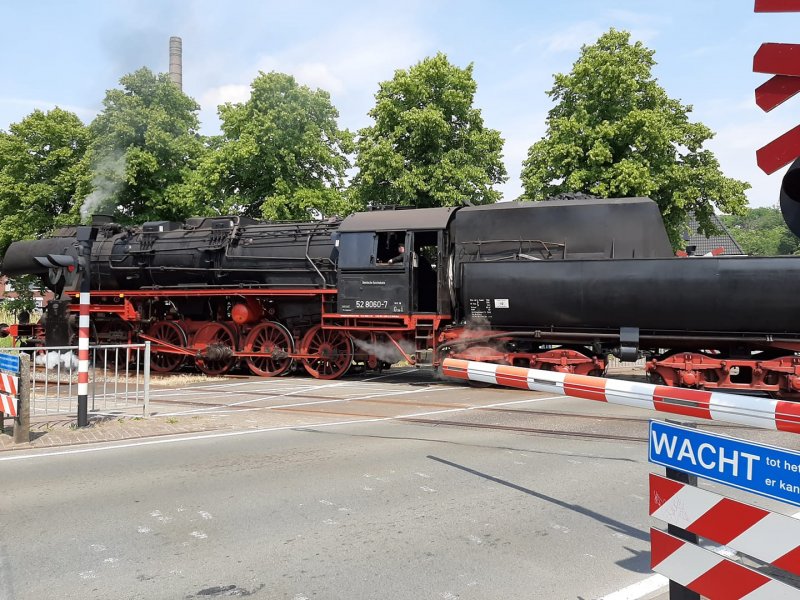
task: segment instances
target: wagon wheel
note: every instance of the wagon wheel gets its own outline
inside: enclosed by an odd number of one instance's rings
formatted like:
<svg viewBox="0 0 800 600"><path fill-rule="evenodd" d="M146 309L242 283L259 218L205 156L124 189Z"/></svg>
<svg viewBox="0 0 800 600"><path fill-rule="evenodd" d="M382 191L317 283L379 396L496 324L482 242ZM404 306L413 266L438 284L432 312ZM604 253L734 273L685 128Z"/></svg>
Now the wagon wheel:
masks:
<svg viewBox="0 0 800 600"><path fill-rule="evenodd" d="M267 354L269 356L252 356L246 357L246 362L251 372L257 376L272 377L282 375L291 369L295 360L286 355L294 352L294 341L292 335L282 324L275 322L264 322L253 328L248 335L244 344L244 352L250 353L255 352Z"/></svg>
<svg viewBox="0 0 800 600"><path fill-rule="evenodd" d="M353 346L351 338L344 332L337 330L325 330L318 325L311 328L304 337L301 344L301 353L312 355L314 357L302 359L303 365L310 375L318 379L335 379L346 373L350 366L353 358Z"/></svg>
<svg viewBox="0 0 800 600"><path fill-rule="evenodd" d="M172 345L185 348L187 345L187 338L186 333L182 327L177 323L172 321L158 321L151 326L147 331L148 336ZM159 351L156 346L151 349L151 368L153 372L165 373L174 371L180 367L184 362L185 356L181 354L176 354L171 352Z"/></svg>
<svg viewBox="0 0 800 600"><path fill-rule="evenodd" d="M211 322L202 326L193 336L192 345L199 355L195 357L195 364L199 370L208 375L221 375L226 373L235 365L237 360L234 354L236 343L234 331L223 323Z"/></svg>

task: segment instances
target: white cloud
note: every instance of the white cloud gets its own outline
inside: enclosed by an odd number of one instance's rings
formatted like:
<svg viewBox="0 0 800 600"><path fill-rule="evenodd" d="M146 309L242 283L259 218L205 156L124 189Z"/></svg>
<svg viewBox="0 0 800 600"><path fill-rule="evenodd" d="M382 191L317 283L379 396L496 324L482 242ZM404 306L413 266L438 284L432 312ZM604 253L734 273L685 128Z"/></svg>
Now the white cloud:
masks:
<svg viewBox="0 0 800 600"><path fill-rule="evenodd" d="M585 44L594 42L603 34L606 29L600 23L593 21L585 21L571 25L564 29L540 38L538 43L548 52L574 52L578 50Z"/></svg>
<svg viewBox="0 0 800 600"><path fill-rule="evenodd" d="M601 17L594 19L575 22L561 29L543 36L538 35L527 41L517 45L514 49L515 53L530 47L541 49L548 53L576 53L584 44L592 44L611 27L630 31L632 40L648 43L659 35L660 27L664 25L666 21L648 14L619 10L609 10Z"/></svg>
<svg viewBox="0 0 800 600"><path fill-rule="evenodd" d="M247 101L250 96L250 86L243 84L229 84L208 89L201 97L200 102L203 107L217 106L228 102L233 103L238 103Z"/></svg>
<svg viewBox="0 0 800 600"><path fill-rule="evenodd" d="M38 109L47 112L57 107L70 112L74 113L86 123L89 123L98 113L100 109L71 105L47 100L7 97L0 97L0 123L5 123L12 124L20 121L30 114L33 110Z"/></svg>
<svg viewBox="0 0 800 600"><path fill-rule="evenodd" d="M328 29L326 33L254 58L249 65L243 65L237 72L227 76L227 80L204 87L198 96L203 108L201 115L205 131L219 126L215 114L220 100L235 101L246 100L249 95L249 85L259 71L278 71L293 75L301 84L326 90L332 95L334 104L340 111L342 126L357 129L367 124L367 112L373 103L373 94L379 82L391 78L395 69L408 67L425 57L432 49L425 36L414 27L398 23L390 24L356 20L357 25L349 22Z"/></svg>
<svg viewBox="0 0 800 600"><path fill-rule="evenodd" d="M310 87L323 89L332 93L340 93L345 90L345 86L341 79L333 75L329 66L321 62L299 64L295 72L295 76L297 80Z"/></svg>

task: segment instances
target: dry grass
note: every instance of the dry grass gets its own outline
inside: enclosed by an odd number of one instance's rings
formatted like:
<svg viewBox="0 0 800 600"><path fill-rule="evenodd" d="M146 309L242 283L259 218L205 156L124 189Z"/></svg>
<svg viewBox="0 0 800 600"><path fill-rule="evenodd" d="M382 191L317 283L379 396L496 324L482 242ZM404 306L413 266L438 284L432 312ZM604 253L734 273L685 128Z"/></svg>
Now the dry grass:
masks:
<svg viewBox="0 0 800 600"><path fill-rule="evenodd" d="M151 385L168 388L200 383L220 383L233 380L223 376L211 377L203 374L185 373L177 373L179 374L157 375L151 375Z"/></svg>

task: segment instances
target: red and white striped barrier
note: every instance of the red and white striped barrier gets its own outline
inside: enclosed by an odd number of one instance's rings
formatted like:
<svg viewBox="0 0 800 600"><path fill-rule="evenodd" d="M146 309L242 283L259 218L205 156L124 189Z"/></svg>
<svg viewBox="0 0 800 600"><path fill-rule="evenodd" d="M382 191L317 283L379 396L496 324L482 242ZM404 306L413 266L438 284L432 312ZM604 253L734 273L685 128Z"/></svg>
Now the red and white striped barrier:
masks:
<svg viewBox="0 0 800 600"><path fill-rule="evenodd" d="M18 415L18 398L13 396L9 396L4 394L0 394L0 412L4 413L16 418Z"/></svg>
<svg viewBox="0 0 800 600"><path fill-rule="evenodd" d="M80 303L78 339L78 389L79 403L81 396L88 397L89 369L90 320L90 294L85 292L80 292Z"/></svg>
<svg viewBox="0 0 800 600"><path fill-rule="evenodd" d="M693 389L681 388L571 374L447 358L443 361L442 370L444 375L455 378L598 401L705 419L775 430L800 433L800 403Z"/></svg>
<svg viewBox="0 0 800 600"><path fill-rule="evenodd" d="M13 417L17 417L18 413L18 397L19 377L3 373L0 373L0 411Z"/></svg>
<svg viewBox="0 0 800 600"><path fill-rule="evenodd" d="M651 569L705 597L750 600L800 600L800 589L782 583L754 570L729 560L718 554L656 529L651 529Z"/></svg>
<svg viewBox="0 0 800 600"><path fill-rule="evenodd" d="M778 568L800 575L800 520L730 499L708 491L650 473L650 515L678 527L773 565Z"/></svg>

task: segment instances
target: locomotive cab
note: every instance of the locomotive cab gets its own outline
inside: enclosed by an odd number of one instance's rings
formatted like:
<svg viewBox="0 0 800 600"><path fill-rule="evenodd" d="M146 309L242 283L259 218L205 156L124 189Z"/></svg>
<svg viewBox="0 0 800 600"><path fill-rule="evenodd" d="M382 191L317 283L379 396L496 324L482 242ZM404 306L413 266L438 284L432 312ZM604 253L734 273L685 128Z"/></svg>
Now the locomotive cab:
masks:
<svg viewBox="0 0 800 600"><path fill-rule="evenodd" d="M340 228L338 271L338 301L337 312L341 314L370 315L451 314L451 300L447 272L450 242L446 227L455 209L450 208L375 211L355 214L345 219Z"/></svg>

